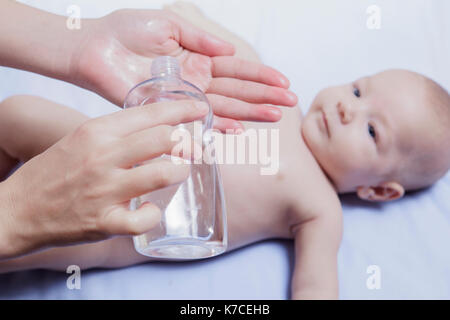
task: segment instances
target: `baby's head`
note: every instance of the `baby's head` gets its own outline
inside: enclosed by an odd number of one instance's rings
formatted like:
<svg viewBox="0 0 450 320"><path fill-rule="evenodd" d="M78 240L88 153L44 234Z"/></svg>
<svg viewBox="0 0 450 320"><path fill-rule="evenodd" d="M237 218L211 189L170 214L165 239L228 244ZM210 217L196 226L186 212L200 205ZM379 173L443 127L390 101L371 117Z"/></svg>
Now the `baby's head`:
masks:
<svg viewBox="0 0 450 320"><path fill-rule="evenodd" d="M375 75L362 78L352 83L324 89L317 95L302 123L302 134L306 143L316 159L339 193L356 192L360 198L376 201L391 200L399 198L407 191L429 186L445 174L450 166L450 97L447 91L432 80L413 72L402 70L388 70Z"/></svg>

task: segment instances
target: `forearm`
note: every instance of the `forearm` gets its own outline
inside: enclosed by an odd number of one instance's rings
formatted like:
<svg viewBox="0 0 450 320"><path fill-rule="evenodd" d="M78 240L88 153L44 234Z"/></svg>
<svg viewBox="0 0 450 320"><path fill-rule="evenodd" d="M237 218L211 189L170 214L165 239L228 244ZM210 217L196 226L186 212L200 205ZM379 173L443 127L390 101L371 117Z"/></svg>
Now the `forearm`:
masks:
<svg viewBox="0 0 450 320"><path fill-rule="evenodd" d="M296 256L294 273L292 281L292 299L338 299L338 275L337 256L341 238L341 232L340 219L331 219L327 221L323 219L316 219L305 223L298 228L295 235L295 252Z"/></svg>
<svg viewBox="0 0 450 320"><path fill-rule="evenodd" d="M0 274L3 273L36 269L46 269L60 271L65 271L69 265L78 265L82 271L93 268L119 268L153 260L149 258L139 254L134 249L131 237L119 237L111 239L98 242L62 247L52 248L24 256L18 258L0 261Z"/></svg>
<svg viewBox="0 0 450 320"><path fill-rule="evenodd" d="M339 295L338 285L337 264L337 253L331 253L322 253L313 260L314 264L306 262L296 266L294 273L292 284L292 299L297 300L323 300L338 299Z"/></svg>
<svg viewBox="0 0 450 320"><path fill-rule="evenodd" d="M82 41L84 32L83 28L80 29L70 30L66 25L67 18L36 9L14 1L6 0L0 0L0 65L10 67L26 70L62 80L69 81L73 72L72 59L73 54Z"/></svg>
<svg viewBox="0 0 450 320"><path fill-rule="evenodd" d="M103 266L104 260L107 258L109 251L108 241L102 241L102 242L64 247L52 248L20 257L17 258L0 261L0 273L5 273L37 269L46 269L60 271L64 271L69 265L76 265L85 270L91 268Z"/></svg>

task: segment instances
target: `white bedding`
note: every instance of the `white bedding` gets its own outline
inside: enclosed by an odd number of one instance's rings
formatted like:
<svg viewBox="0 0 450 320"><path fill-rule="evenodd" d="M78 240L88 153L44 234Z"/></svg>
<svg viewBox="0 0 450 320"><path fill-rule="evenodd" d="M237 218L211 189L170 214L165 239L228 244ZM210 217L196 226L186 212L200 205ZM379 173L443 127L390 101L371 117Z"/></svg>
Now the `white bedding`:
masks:
<svg viewBox="0 0 450 320"><path fill-rule="evenodd" d="M430 76L448 89L450 85L450 2L443 0L363 1L359 0L337 1L195 0L205 13L252 44L264 62L282 71L291 81L291 89L299 95L303 112L307 110L310 102L318 90L328 85L344 82L388 68L406 68ZM339 254L340 297L346 299L450 299L450 172L444 178L427 190L408 195L401 201L380 205L363 203L352 196L342 197L344 209L344 235ZM0 298L7 299L135 299L288 299L290 277L293 270L293 244L289 241L265 241L213 259L199 262L146 264L117 270L94 270L82 272L81 290L67 290L66 285L67 274L47 271L22 272L0 276ZM42 96L77 109L90 116L96 116L116 110L114 106L94 94L61 82L25 72L0 67L0 99L15 94L33 94ZM23 2L64 15L69 4L79 4L83 17L95 17L123 7L160 8L161 4L172 1L100 1L49 0L41 2L29 1ZM374 4L381 8L381 29L372 30L367 28L367 7ZM370 290L366 285L367 267L376 264L381 272L381 289Z"/></svg>

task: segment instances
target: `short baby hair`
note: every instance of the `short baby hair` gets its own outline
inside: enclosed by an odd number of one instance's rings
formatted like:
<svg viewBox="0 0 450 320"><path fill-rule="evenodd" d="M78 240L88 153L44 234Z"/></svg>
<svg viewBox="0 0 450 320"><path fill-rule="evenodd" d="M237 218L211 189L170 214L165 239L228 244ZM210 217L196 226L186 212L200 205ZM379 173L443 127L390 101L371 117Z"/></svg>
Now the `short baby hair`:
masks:
<svg viewBox="0 0 450 320"><path fill-rule="evenodd" d="M435 139L439 142L439 150L435 147L426 148L412 151L405 164L405 171L398 179L406 190L414 190L424 188L430 186L447 173L450 168L450 96L447 90L430 78L417 74L423 80L425 97L424 102L431 112L437 127Z"/></svg>

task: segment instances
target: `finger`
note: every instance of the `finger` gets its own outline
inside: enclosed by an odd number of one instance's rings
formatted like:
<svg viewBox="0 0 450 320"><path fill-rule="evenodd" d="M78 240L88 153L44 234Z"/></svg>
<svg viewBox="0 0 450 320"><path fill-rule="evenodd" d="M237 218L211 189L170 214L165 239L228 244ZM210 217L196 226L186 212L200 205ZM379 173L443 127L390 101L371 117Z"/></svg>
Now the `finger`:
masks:
<svg viewBox="0 0 450 320"><path fill-rule="evenodd" d="M178 128L167 125L161 125L155 127L143 130L129 135L120 141L119 145L115 148L117 151L114 157L117 159L118 166L124 168L129 168L137 164L164 154L170 155L176 151L175 146L182 145L182 157L188 159L191 154L190 148L195 144L189 132L182 131Z"/></svg>
<svg viewBox="0 0 450 320"><path fill-rule="evenodd" d="M171 140L172 133L174 132L175 128L167 125L162 125L136 132L129 135L120 141L119 146L116 148L117 152L115 156L117 159L118 166L125 168L129 168L146 160L157 157L165 153L169 154L176 142Z"/></svg>
<svg viewBox="0 0 450 320"><path fill-rule="evenodd" d="M277 107L260 104L252 104L243 101L214 94L209 94L207 95L213 109L215 115L222 117L246 121L254 121L275 122L280 120L282 116L282 112Z"/></svg>
<svg viewBox="0 0 450 320"><path fill-rule="evenodd" d="M213 78L207 91L207 93L221 95L251 103L264 104L270 104L284 106L295 106L298 100L295 94L288 90L281 88L258 83L250 81L227 78Z"/></svg>
<svg viewBox="0 0 450 320"><path fill-rule="evenodd" d="M118 207L110 212L103 218L102 227L106 232L112 235L132 235L134 236L142 234L150 230L159 224L161 219L161 211L156 205L146 202L137 209L138 210L133 211L126 209L125 206Z"/></svg>
<svg viewBox="0 0 450 320"><path fill-rule="evenodd" d="M191 100L179 100L177 101L167 101L133 107L112 113L94 120L98 125L110 132L114 132L120 136L124 136L148 128L163 124L174 125L186 122L190 122L205 116L209 110L207 103Z"/></svg>
<svg viewBox="0 0 450 320"><path fill-rule="evenodd" d="M241 122L232 119L220 117L218 116L214 116L213 119L213 128L218 130L223 133L236 133L241 132L245 130L245 128Z"/></svg>
<svg viewBox="0 0 450 320"><path fill-rule="evenodd" d="M212 60L212 77L218 77L233 78L243 80L247 80L288 89L290 85L289 80L280 72L272 68L259 63L248 61L234 57L214 57Z"/></svg>
<svg viewBox="0 0 450 320"><path fill-rule="evenodd" d="M190 164L180 163L175 163L168 159L154 159L145 164L131 169L125 170L117 181L115 188L117 191L117 196L123 201L146 194L153 191L184 181L189 176L190 168Z"/></svg>
<svg viewBox="0 0 450 320"><path fill-rule="evenodd" d="M233 45L214 36L196 27L179 16L175 14L172 14L172 21L177 27L176 31L178 32L178 41L182 47L195 52L209 56L228 55L234 55L235 50Z"/></svg>

